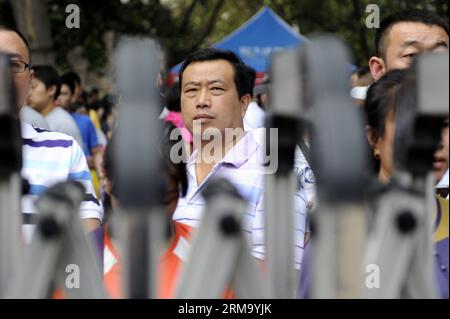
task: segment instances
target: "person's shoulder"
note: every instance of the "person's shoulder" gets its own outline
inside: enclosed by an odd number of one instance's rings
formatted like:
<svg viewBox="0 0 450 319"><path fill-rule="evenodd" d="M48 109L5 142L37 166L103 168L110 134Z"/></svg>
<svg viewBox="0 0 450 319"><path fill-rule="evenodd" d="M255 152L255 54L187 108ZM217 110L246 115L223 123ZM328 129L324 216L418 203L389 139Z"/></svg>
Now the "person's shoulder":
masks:
<svg viewBox="0 0 450 319"><path fill-rule="evenodd" d="M61 107L58 106L54 108L52 112L53 115L63 118L67 118L71 120L73 120L73 118L70 113Z"/></svg>
<svg viewBox="0 0 450 319"><path fill-rule="evenodd" d="M80 120L86 123L87 124L92 124L93 126L92 121L89 115L84 114L80 114Z"/></svg>
<svg viewBox="0 0 450 319"><path fill-rule="evenodd" d="M77 142L70 136L66 134L43 129L35 127L27 123L22 123L22 143L23 147L26 147L26 152L23 153L26 157L33 156L34 152L39 150L39 154L45 158L49 156L56 157L79 156L77 155L83 152Z"/></svg>
<svg viewBox="0 0 450 319"><path fill-rule="evenodd" d="M81 114L75 112L71 112L70 114L73 119L78 123L86 123L86 119L87 115Z"/></svg>
<svg viewBox="0 0 450 319"><path fill-rule="evenodd" d="M436 196L440 210L444 213L448 215L449 213L449 200L444 198L440 196Z"/></svg>
<svg viewBox="0 0 450 319"><path fill-rule="evenodd" d="M61 107L57 106L55 107L49 112L47 116L55 116L62 115L66 113Z"/></svg>
<svg viewBox="0 0 450 319"><path fill-rule="evenodd" d="M38 112L31 107L27 105L24 105L21 109L21 114L30 115L38 117L42 117L43 119L43 116Z"/></svg>
<svg viewBox="0 0 450 319"><path fill-rule="evenodd" d="M264 128L258 128L251 130L246 134L249 134L251 136L247 137L253 142L257 144L259 145L257 146L263 146L265 145L266 133L266 128L262 127Z"/></svg>
<svg viewBox="0 0 450 319"><path fill-rule="evenodd" d="M438 205L437 210L437 214L435 222L434 241L437 242L447 238L448 241L449 233L449 201L439 196L436 196Z"/></svg>
<svg viewBox="0 0 450 319"><path fill-rule="evenodd" d="M24 138L28 138L39 141L46 140L55 140L70 141L74 141L73 137L70 136L64 133L58 132L57 132L50 130L39 128L27 123L24 123L22 127L26 127L27 135L32 135L30 136L23 136Z"/></svg>
<svg viewBox="0 0 450 319"><path fill-rule="evenodd" d="M20 115L20 119L27 123L29 123L36 127L39 127L45 129L49 129L49 126L47 122L44 117L38 112L29 106L25 105L21 108Z"/></svg>
<svg viewBox="0 0 450 319"><path fill-rule="evenodd" d="M265 115L265 111L255 102L253 101L251 102L250 102L248 106L247 111L254 116L263 116Z"/></svg>
<svg viewBox="0 0 450 319"><path fill-rule="evenodd" d="M60 109L61 119L64 119L65 123L66 122L65 124L70 131L69 132L71 135L73 131L78 132L79 128L78 127L77 122L73 116L67 111L61 108L62 107L57 107Z"/></svg>
<svg viewBox="0 0 450 319"><path fill-rule="evenodd" d="M54 123L53 124L57 123L60 124L62 120L63 121L67 121L68 117L73 121L73 119L66 111L59 107L55 107L54 109L45 116L45 118L50 125L51 130L54 127L50 124Z"/></svg>
<svg viewBox="0 0 450 319"><path fill-rule="evenodd" d="M245 161L244 165L240 166L240 168L246 170L250 169L254 173L258 175L264 174L265 146L264 141L265 135L265 131L257 129L245 132L245 135L236 150L238 157Z"/></svg>

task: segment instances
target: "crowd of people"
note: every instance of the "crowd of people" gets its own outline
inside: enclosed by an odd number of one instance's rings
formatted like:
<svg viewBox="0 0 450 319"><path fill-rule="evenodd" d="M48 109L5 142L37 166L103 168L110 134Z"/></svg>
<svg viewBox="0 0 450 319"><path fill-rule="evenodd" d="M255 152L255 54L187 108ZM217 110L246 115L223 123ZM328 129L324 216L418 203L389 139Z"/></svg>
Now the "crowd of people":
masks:
<svg viewBox="0 0 450 319"><path fill-rule="evenodd" d="M264 155L263 140L265 115L270 106L267 99L269 82L254 87L256 72L243 63L237 55L231 52L208 48L192 53L185 58L179 74L179 82L161 93L165 96L160 117L166 128L163 151L165 155L167 184L166 195L161 201L171 219L173 232L169 247L162 258L158 270L162 273L158 296L164 298L174 297L181 265L185 262L189 251L189 243L205 212L205 201L201 193L211 179L225 176L248 202L248 209L242 226L250 245L250 253L257 261L258 265L263 265L265 257L264 167L258 159ZM11 63L22 127L23 163L22 174L30 183L29 193L23 195L22 210L25 217L37 213L32 202L57 181L76 180L84 185L86 192L85 200L79 209L88 231L100 228L105 230L103 270L105 286L110 297L117 298L123 297L121 282L122 261L121 254L109 229L108 218L120 204L115 194L114 161L114 137L119 99L117 95L106 95L99 101L99 91L94 89L88 94L84 93L80 78L74 71L60 75L52 66L32 64L28 43L19 31L0 22L0 50L10 54ZM423 10L406 10L393 15L383 20L376 34L376 54L363 66L349 75L349 93L365 118L368 145L372 151L374 166L373 175L382 184L388 184L394 173L394 136L397 112L401 106L398 101L407 80L411 78L410 69L417 55L427 52L448 52L449 40L448 21ZM304 298L310 296L311 273L315 270L308 266L310 256L308 214L316 206L315 174L302 151L298 147L294 166L298 184L295 200L295 269L300 272L299 295ZM440 297L448 298L448 133L448 117L442 126L442 137L431 165L435 176L437 193L434 232L436 274ZM175 128L183 129L182 139L189 157L182 163L171 163L170 146L177 142L169 140L168 133ZM209 129L216 129L222 136L211 149L211 139L202 139L202 134ZM32 218L24 218L27 242L31 240L33 225ZM224 138L229 127L235 134L231 139ZM195 125L201 125L200 136L196 136ZM224 297L234 297L233 291L225 291ZM205 152L214 160L207 160L204 156Z"/></svg>

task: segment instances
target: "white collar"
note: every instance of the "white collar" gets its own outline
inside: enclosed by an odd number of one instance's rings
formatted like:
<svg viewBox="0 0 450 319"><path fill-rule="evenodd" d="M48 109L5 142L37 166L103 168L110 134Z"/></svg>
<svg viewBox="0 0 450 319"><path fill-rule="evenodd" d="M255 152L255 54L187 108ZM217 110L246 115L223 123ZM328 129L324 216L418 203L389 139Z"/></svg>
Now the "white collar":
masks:
<svg viewBox="0 0 450 319"><path fill-rule="evenodd" d="M444 175L436 186L436 188L448 188L449 186L449 170L447 169L446 173Z"/></svg>

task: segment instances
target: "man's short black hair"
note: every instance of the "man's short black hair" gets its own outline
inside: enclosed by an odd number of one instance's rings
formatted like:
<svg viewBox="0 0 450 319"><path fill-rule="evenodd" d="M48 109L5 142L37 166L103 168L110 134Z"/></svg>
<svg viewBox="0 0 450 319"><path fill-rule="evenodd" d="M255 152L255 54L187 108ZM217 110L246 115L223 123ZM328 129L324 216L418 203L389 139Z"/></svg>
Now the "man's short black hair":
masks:
<svg viewBox="0 0 450 319"><path fill-rule="evenodd" d="M76 86L76 84L81 85L81 79L79 75L75 72L73 71L69 71L71 72L68 72L63 75L66 79L72 81Z"/></svg>
<svg viewBox="0 0 450 319"><path fill-rule="evenodd" d="M58 74L56 70L52 67L47 65L38 65L31 67L34 71L34 77L39 80L43 82L47 89L54 85L56 88L54 99L55 100L57 99L60 93L61 85L61 79Z"/></svg>
<svg viewBox="0 0 450 319"><path fill-rule="evenodd" d="M385 55L383 44L385 38L389 32L393 25L403 22L413 22L420 23L431 26L438 26L442 28L449 34L449 26L448 21L426 10L411 9L407 9L396 13L382 20L380 24L380 28L377 29L375 37L375 47L377 56L383 58Z"/></svg>
<svg viewBox="0 0 450 319"><path fill-rule="evenodd" d="M4 22L0 21L0 31L7 31L16 33L22 40L26 46L28 51L30 61L25 61L29 63L27 64L31 64L31 51L29 43L23 33L22 33L17 29Z"/></svg>
<svg viewBox="0 0 450 319"><path fill-rule="evenodd" d="M386 124L388 119L388 115L393 111L394 117L404 104L400 103L401 98L399 93L402 89L409 74L407 69L395 69L384 74L379 80L374 82L369 88L364 105L364 110L366 123L370 128L373 135L370 144L374 143L385 136ZM372 163L375 172L378 172L380 167L380 160L374 157Z"/></svg>
<svg viewBox="0 0 450 319"><path fill-rule="evenodd" d="M252 98L253 96L253 90L256 78L256 70L251 67L247 65L246 65L248 81L249 81L248 88L249 90L248 95L249 93Z"/></svg>
<svg viewBox="0 0 450 319"><path fill-rule="evenodd" d="M365 101L364 108L366 119L366 124L372 128L376 139L380 138L384 136L386 123L389 113L392 112L397 113L400 104L398 97L398 93L408 74L406 69L401 70L396 69L388 72L382 76L379 80L375 82L369 87Z"/></svg>
<svg viewBox="0 0 450 319"><path fill-rule="evenodd" d="M61 85L65 84L66 85L68 86L71 93L72 94L76 93L75 92L76 83L75 82L73 78L73 77L66 73L67 74L62 75L61 78Z"/></svg>
<svg viewBox="0 0 450 319"><path fill-rule="evenodd" d="M241 98L246 94L250 94L251 90L249 87L249 82L248 78L247 67L237 55L231 51L225 50L221 50L213 48L205 48L207 49L202 49L191 54L187 57L183 63L179 73L179 78L180 92L181 89L183 73L189 64L200 62L222 60L228 61L233 66L234 70L234 78L239 98Z"/></svg>
<svg viewBox="0 0 450 319"><path fill-rule="evenodd" d="M175 83L175 84L167 88L166 89L166 95L165 93L166 101L166 106L170 111L179 112L181 111L180 102L180 88L179 83Z"/></svg>

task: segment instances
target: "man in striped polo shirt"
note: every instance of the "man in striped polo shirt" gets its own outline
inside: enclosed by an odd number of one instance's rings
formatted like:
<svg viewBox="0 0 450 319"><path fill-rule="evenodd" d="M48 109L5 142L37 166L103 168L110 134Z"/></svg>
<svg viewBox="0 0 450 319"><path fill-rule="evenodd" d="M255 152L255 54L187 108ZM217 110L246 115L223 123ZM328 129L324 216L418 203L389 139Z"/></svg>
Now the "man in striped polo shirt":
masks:
<svg viewBox="0 0 450 319"><path fill-rule="evenodd" d="M179 232L186 233L185 229L197 228L204 212L205 202L201 194L210 179L221 176L228 179L248 202L248 208L243 225L243 230L248 236L251 249L251 255L262 261L265 255L263 194L264 190L264 168L263 163L264 151L261 145L257 143L251 133L243 131L243 118L251 98L252 86L246 77L245 65L233 52L214 49L203 49L187 57L180 71L181 107L184 123L194 136L194 150L187 163L188 188L186 197L180 198L174 214L175 228L185 228ZM295 268L300 268L303 251L306 219L306 203L304 191L300 186L295 199ZM179 238L179 244L174 246L174 254L183 260L188 246L185 238ZM229 134L232 130L234 136L230 138Z"/></svg>
<svg viewBox="0 0 450 319"><path fill-rule="evenodd" d="M46 131L35 128L29 124L22 122L23 163L22 176L27 179L30 184L30 192L22 197L22 209L25 221L24 230L25 241L29 242L33 226L26 222L32 220L31 216L35 213L34 200L53 184L70 179L81 182L86 190L86 196L80 208L80 213L87 230L94 230L100 226L103 215L103 210L94 193L86 160L81 148L70 136L60 133ZM0 22L0 50L11 55L11 65L16 92L18 108L22 107L29 91L30 82L33 77L33 73L30 69L30 53L29 46L25 38L16 30Z"/></svg>

